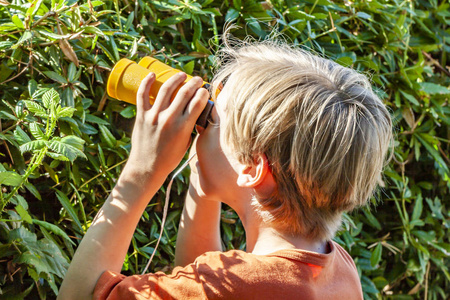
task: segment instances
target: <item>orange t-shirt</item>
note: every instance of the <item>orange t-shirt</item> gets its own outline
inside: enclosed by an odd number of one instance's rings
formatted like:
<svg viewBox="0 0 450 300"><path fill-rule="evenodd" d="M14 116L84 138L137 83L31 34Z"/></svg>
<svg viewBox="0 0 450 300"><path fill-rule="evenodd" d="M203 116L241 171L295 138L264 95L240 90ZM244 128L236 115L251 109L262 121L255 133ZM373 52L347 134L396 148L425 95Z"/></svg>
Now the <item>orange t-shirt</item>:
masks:
<svg viewBox="0 0 450 300"><path fill-rule="evenodd" d="M121 274L109 271L103 273L97 283L94 293L94 299L227 299L317 299L363 299L360 281L354 262L347 252L335 242L330 242L330 253L322 254L301 250L281 250L268 255L256 255L238 250L233 250L226 252L208 252L198 257L195 262L184 267L176 267L170 275L159 272L154 274L138 275L127 277Z"/></svg>

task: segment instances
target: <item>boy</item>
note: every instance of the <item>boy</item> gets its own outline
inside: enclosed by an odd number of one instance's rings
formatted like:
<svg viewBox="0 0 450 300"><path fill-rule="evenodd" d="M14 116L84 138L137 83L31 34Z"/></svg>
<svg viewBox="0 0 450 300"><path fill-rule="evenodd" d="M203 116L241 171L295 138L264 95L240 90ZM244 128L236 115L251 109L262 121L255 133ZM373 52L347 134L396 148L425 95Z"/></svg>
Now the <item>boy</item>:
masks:
<svg viewBox="0 0 450 300"><path fill-rule="evenodd" d="M197 153L197 161L191 164L191 180L178 234L175 264L181 266L174 269L171 275L160 273L126 277L119 274L132 235L142 213L169 173L178 165L189 145L191 131L208 98L208 92L201 87L201 78L194 78L182 87L170 104L172 93L186 78L181 72L163 85L152 108L148 102L148 94L154 78L152 74L143 80L137 96L137 112L130 157L116 185L77 250L60 291L59 298L65 299L170 299L224 298L232 299L362 299L361 286L353 260L341 247L331 240L340 224L342 213L365 204L380 178L391 136L391 121L388 112L363 75L332 62L282 44L264 42L242 45L233 49L227 45L222 52L222 65L213 81L214 86L224 85L212 113L212 124L200 132L192 147ZM227 203L238 213L246 231L247 252L233 250L222 253L219 227L221 202Z"/></svg>

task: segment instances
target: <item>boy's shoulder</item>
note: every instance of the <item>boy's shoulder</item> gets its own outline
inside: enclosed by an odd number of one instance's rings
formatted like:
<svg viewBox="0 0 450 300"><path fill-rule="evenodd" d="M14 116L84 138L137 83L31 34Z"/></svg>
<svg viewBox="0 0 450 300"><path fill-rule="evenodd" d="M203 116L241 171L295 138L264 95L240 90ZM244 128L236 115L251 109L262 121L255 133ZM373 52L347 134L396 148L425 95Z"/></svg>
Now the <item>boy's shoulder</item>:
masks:
<svg viewBox="0 0 450 300"><path fill-rule="evenodd" d="M327 254L321 254L297 249L287 250L282 250L266 255L257 255L238 250L232 250L225 252L208 252L198 257L195 262L184 267L176 267L170 275L159 272L154 274L138 275L128 277L108 271L104 273L97 284L96 290L98 295L113 295L124 298L128 296L131 291L150 299L166 298L171 299L185 298L189 297L207 299L275 299L279 298L294 299L336 299L336 295L343 299L362 299L361 287L357 271L351 257L336 242L329 242L331 251ZM100 297L95 297L95 299L107 299Z"/></svg>
<svg viewBox="0 0 450 300"><path fill-rule="evenodd" d="M326 254L322 254L298 249L281 250L267 255L257 255L238 250L232 250L225 252L208 252L197 258L194 264L206 294L210 298L216 298L220 295L226 298L265 298L270 299L279 298L278 292L285 298L308 299L336 299L336 295L342 295L342 299L362 299L362 290L356 267L350 255L339 245L332 240L329 244L330 252ZM329 290L332 285L333 291Z"/></svg>
<svg viewBox="0 0 450 300"><path fill-rule="evenodd" d="M334 241L329 241L328 246L329 252L325 254L299 249L289 249L281 250L265 255L258 255L239 250L231 250L224 252L218 251L208 252L200 256L195 260L194 264L197 269L201 269L204 265L208 265L211 269L222 268L230 270L237 269L242 269L243 273L252 272L255 267L259 267L288 264L296 264L300 270L302 266L317 266L323 268L334 268L338 266L342 269L347 269L356 272L356 267L353 260L344 248Z"/></svg>

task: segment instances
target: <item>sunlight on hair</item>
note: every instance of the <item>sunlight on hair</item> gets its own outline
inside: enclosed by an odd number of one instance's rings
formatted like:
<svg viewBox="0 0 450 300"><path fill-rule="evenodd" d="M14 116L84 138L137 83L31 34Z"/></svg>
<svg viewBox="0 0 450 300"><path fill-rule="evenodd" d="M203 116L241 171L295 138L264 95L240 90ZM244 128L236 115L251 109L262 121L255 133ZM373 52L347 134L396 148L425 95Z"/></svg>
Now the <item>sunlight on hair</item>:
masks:
<svg viewBox="0 0 450 300"><path fill-rule="evenodd" d="M276 39L276 34L263 41L251 39L240 41L228 36L231 26L226 29L223 39L223 46L216 55L218 70L213 80L213 90L219 82L224 83L224 91L229 95L223 103L227 116L222 125L224 129L223 144L230 149L241 163L252 164L255 154L264 153L268 157L278 188L278 194L268 199L254 199L253 203L264 220L286 233L324 240L331 238L340 226L342 213L364 205L373 194L381 175L392 140L392 123L389 113L380 99L373 91L368 78L356 71Z"/></svg>

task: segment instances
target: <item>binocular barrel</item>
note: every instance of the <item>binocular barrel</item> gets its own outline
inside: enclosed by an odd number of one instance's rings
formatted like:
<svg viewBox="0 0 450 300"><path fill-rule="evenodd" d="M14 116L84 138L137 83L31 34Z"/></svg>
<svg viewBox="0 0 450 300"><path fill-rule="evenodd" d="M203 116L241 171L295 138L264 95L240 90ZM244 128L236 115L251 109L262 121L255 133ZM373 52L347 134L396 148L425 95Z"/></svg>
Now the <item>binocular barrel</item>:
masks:
<svg viewBox="0 0 450 300"><path fill-rule="evenodd" d="M124 58L118 61L111 72L107 84L107 91L108 95L116 99L124 101L129 103L136 104L136 96L141 82L150 72L154 72L156 76L156 79L151 88L149 101L152 106L163 83L171 77L180 71L173 68L152 57L144 57L138 64L128 59ZM213 101L209 100L207 105L198 119L196 124L204 128L208 125L208 121L213 105L214 105ZM193 78L189 75L188 75L187 76L186 82ZM209 84L204 81L203 87L207 87ZM179 88L174 92L178 92Z"/></svg>

